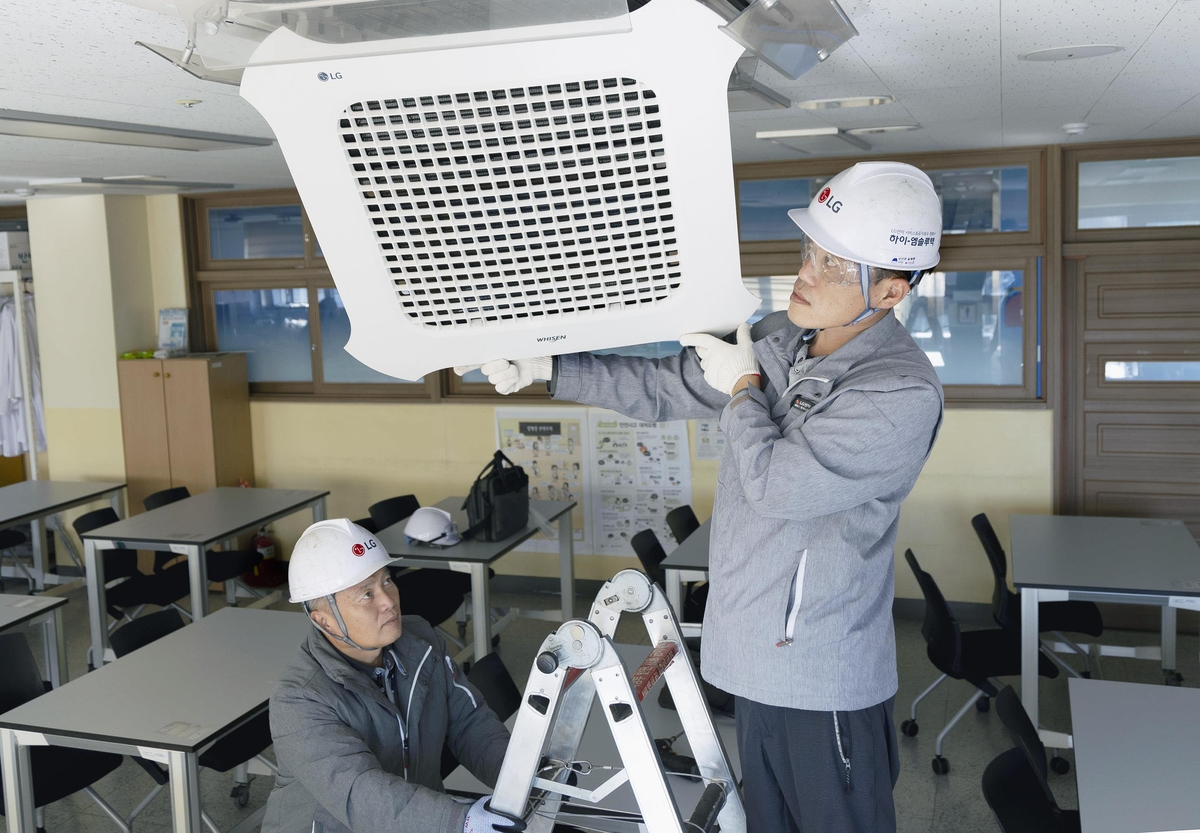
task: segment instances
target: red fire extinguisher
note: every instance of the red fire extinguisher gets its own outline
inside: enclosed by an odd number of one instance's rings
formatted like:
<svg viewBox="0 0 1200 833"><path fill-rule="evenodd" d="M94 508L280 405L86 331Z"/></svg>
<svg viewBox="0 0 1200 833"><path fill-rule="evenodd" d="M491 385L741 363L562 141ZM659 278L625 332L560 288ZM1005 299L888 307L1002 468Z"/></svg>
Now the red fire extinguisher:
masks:
<svg viewBox="0 0 1200 833"><path fill-rule="evenodd" d="M254 537L251 544L252 548L262 555L263 559L245 579L249 585L259 587L276 587L286 582L286 576L277 557L278 550L275 539L269 534L264 526Z"/></svg>

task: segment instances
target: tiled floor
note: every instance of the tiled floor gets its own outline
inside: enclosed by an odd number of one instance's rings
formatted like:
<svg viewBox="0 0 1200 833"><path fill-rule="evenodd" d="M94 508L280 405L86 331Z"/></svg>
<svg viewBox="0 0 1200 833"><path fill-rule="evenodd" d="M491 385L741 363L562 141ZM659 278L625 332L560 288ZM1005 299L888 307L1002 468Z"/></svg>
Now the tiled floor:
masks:
<svg viewBox="0 0 1200 833"><path fill-rule="evenodd" d="M921 704L918 718L921 730L916 738L899 737L903 771L894 793L901 833L959 833L998 830L980 791L980 777L988 761L1011 746L996 714L970 711L946 740L944 753L952 765L948 775L934 775L930 764L938 731L972 693L969 684L947 680ZM927 659L918 621L904 619L896 622L900 687L896 700L896 723L906 718L910 700L938 676ZM229 829L267 799L272 780L261 776L251 782L249 807L240 811L229 797L231 775L201 771L203 806L221 829ZM114 832L115 828L98 806L80 792L45 809L48 833ZM534 656L550 626L544 621L521 619L504 632L499 651L519 686L523 686ZM128 813L152 787L152 781L141 769L127 760L119 769L96 784L96 789L122 813ZM73 593L64 611L70 676L83 674L87 644L86 599L82 590ZM1065 675L1055 680L1042 680L1042 722L1049 727L1070 729ZM1163 679L1157 663L1122 659L1104 660L1105 678L1160 684ZM136 821L134 830L155 833L170 830L169 797L163 790ZM1188 687L1200 681L1199 643L1196 636L1180 636L1178 646L1179 668ZM559 606L556 595L493 595L493 605L550 608ZM1052 785L1061 807L1077 806L1073 771L1064 776L1052 775ZM1115 644L1146 644L1154 641L1154 634L1107 631L1103 641ZM622 622L617 641L648 644L639 622ZM40 663L40 629L26 631ZM214 593L210 602L214 609L224 605L223 598ZM577 600L577 615L585 615L587 600ZM7 829L0 818L0 832Z"/></svg>

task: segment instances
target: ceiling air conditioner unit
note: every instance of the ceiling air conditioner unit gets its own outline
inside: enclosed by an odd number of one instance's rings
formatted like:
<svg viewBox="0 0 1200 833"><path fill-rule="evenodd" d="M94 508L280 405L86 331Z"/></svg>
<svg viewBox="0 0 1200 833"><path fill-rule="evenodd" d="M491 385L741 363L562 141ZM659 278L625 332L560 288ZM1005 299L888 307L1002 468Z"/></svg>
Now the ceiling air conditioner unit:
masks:
<svg viewBox="0 0 1200 833"><path fill-rule="evenodd" d="M730 72L743 48L719 30L723 18L693 0L654 0L636 11L610 20L457 34L331 44L280 27L260 44L242 78L241 93L267 119L279 142L353 326L347 352L374 369L406 380L455 365L671 340L688 331L728 332L759 306L741 282L726 93Z"/></svg>

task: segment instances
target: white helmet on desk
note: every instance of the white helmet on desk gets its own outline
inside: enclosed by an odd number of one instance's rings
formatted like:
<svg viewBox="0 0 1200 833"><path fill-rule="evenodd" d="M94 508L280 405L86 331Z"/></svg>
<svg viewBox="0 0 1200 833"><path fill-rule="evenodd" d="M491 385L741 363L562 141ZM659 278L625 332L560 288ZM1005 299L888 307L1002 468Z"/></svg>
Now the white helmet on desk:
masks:
<svg viewBox="0 0 1200 833"><path fill-rule="evenodd" d="M461 541L458 529L449 512L436 507L423 507L415 511L409 518L405 528L405 536L411 542L418 542L440 546L451 546Z"/></svg>

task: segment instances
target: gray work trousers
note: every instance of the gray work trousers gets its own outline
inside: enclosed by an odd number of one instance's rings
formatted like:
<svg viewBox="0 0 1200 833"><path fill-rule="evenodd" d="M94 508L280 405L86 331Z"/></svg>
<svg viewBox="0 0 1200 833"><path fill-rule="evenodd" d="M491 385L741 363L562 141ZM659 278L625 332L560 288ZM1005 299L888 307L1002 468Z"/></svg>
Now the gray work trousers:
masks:
<svg viewBox="0 0 1200 833"><path fill-rule="evenodd" d="M892 712L894 697L866 709L847 712L819 712L771 706L736 697L736 723L748 833L895 833L896 823L892 791L901 770Z"/></svg>

